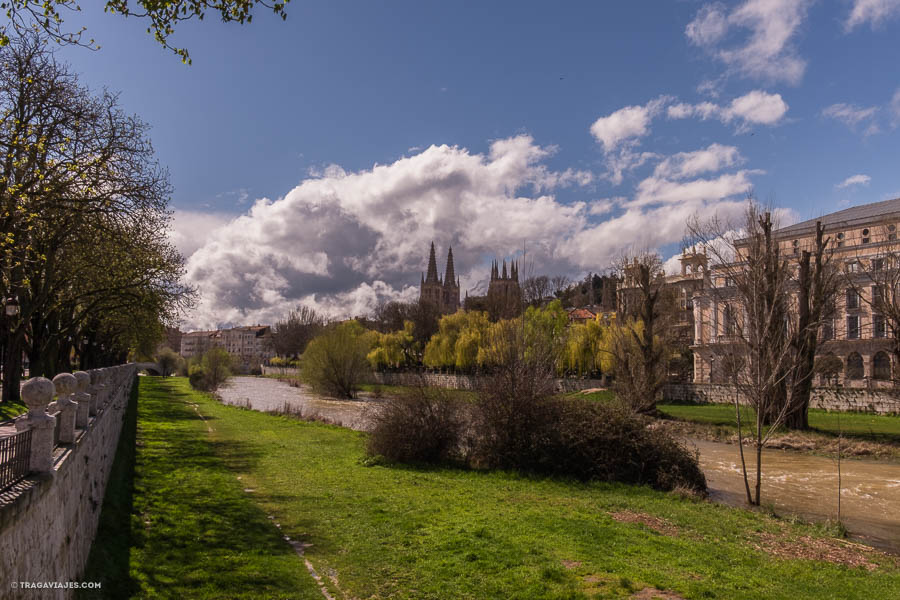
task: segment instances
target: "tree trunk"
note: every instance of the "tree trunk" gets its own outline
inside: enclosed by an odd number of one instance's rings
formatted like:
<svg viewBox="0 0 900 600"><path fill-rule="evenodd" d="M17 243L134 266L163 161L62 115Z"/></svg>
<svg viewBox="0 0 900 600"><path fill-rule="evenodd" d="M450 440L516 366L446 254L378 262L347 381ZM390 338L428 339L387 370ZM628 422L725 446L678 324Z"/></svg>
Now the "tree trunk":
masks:
<svg viewBox="0 0 900 600"><path fill-rule="evenodd" d="M11 337L7 344L3 367L2 399L3 403L19 401L20 397L21 367L21 348Z"/></svg>

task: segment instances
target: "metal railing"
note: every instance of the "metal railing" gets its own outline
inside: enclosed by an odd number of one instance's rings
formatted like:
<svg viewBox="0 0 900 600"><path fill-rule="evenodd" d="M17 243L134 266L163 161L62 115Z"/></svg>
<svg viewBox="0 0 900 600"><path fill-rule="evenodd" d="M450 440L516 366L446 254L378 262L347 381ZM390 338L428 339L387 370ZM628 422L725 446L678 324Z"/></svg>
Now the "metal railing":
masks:
<svg viewBox="0 0 900 600"><path fill-rule="evenodd" d="M31 429L0 439L0 493L25 477L28 473L29 460L31 449L32 430Z"/></svg>

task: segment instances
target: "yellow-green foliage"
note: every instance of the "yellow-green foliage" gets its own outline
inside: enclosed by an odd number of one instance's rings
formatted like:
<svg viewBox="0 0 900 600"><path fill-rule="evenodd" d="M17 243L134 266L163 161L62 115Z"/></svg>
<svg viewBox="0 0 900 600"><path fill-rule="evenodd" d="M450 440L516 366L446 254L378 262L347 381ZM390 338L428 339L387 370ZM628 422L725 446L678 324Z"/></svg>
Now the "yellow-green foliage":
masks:
<svg viewBox="0 0 900 600"><path fill-rule="evenodd" d="M425 346L424 361L425 365L432 368L453 368L465 370L494 364L504 353L503 345L515 339L523 324L521 319L502 320L495 323L489 322L487 313L474 311L460 312L442 317L439 323L439 330ZM539 346L543 352L549 344L555 356L561 358L567 333L567 316L559 301L555 300L543 308L529 307L525 314L524 331L526 343L526 353L534 352Z"/></svg>
<svg viewBox="0 0 900 600"><path fill-rule="evenodd" d="M402 330L386 333L373 332L372 341L372 348L366 357L373 369L390 368L395 368L414 364L418 353L418 345L415 341L414 334L414 324L410 321L404 321L404 326Z"/></svg>
<svg viewBox="0 0 900 600"><path fill-rule="evenodd" d="M439 331L430 339L425 348L424 359L425 365L432 368L453 367L460 369L470 369L478 365L479 349L483 346L486 334L491 325L486 312L472 311L459 311L453 314L442 317L439 323Z"/></svg>

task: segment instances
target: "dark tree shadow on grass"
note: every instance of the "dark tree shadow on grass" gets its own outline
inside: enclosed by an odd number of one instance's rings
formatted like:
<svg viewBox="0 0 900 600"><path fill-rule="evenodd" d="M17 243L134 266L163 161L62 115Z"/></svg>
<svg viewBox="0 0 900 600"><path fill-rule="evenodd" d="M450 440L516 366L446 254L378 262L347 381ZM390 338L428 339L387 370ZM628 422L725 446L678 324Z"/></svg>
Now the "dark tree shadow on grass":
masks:
<svg viewBox="0 0 900 600"><path fill-rule="evenodd" d="M222 456L239 457L243 468L251 469L259 457L259 451L244 442L210 440L204 425L189 422L200 418L189 404L190 398L165 384L142 390L137 453L134 463L133 496L113 515L108 526L116 528L96 540L105 546L116 536L111 545L124 547L111 567L109 556L100 561L103 598L139 597L296 598L321 596L296 554L238 481Z"/></svg>

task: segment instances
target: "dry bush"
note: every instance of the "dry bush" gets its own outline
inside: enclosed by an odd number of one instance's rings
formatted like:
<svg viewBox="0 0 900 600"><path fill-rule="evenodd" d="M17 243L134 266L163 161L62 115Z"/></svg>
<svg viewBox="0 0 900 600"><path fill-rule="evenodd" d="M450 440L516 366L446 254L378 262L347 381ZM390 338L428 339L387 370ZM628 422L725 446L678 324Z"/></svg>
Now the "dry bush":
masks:
<svg viewBox="0 0 900 600"><path fill-rule="evenodd" d="M463 437L466 426L462 404L443 391L419 387L405 394L385 400L372 414L373 425L367 442L367 455L372 456L382 456L391 461L429 463L460 462L463 457Z"/></svg>

